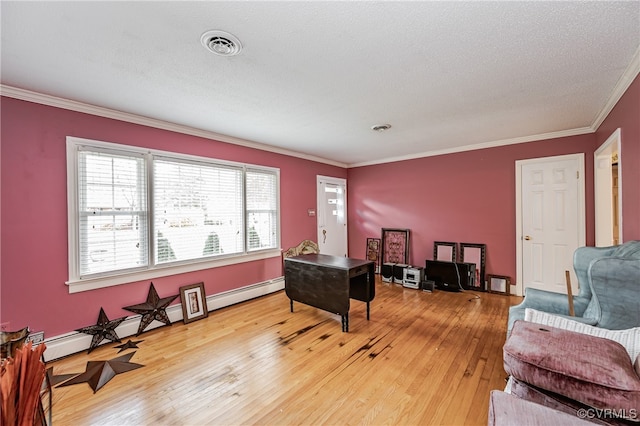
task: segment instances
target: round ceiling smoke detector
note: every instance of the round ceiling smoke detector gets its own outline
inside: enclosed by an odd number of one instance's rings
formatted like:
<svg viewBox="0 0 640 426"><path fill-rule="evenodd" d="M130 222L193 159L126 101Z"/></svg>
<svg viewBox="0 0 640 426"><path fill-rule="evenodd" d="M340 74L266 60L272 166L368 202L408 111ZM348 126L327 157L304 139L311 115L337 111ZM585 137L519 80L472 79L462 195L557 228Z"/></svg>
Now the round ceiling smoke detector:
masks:
<svg viewBox="0 0 640 426"><path fill-rule="evenodd" d="M215 54L222 56L233 56L239 54L242 48L242 45L238 38L231 34L224 31L216 30L212 30L204 33L201 37L201 43L206 49Z"/></svg>
<svg viewBox="0 0 640 426"><path fill-rule="evenodd" d="M370 128L373 130L379 132L383 132L391 128L392 126L389 124L378 124L380 125L375 125Z"/></svg>

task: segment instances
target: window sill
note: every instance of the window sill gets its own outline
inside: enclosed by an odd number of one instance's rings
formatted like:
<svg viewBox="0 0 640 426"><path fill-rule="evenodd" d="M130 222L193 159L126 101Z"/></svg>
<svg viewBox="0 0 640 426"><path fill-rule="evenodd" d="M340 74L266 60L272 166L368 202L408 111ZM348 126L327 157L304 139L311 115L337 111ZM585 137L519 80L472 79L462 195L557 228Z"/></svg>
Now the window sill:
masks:
<svg viewBox="0 0 640 426"><path fill-rule="evenodd" d="M202 270L231 265L272 258L281 256L281 250L277 249L272 249L263 251L235 256L226 257L205 262L190 263L163 267L123 274L92 278L73 280L66 281L66 284L69 288L69 293L75 293L130 283L144 280Z"/></svg>

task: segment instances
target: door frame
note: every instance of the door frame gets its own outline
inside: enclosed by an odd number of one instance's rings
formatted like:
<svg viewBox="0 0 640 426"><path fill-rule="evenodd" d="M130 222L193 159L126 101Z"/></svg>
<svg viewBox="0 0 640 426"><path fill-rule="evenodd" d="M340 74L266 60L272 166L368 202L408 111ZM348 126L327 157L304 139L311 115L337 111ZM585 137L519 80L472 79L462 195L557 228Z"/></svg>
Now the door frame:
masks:
<svg viewBox="0 0 640 426"><path fill-rule="evenodd" d="M577 192L578 222L578 245L583 247L586 243L586 223L585 200L585 157L584 153L562 155L537 158L515 161L515 181L516 197L515 196L516 223L516 295L520 296L524 296L524 289L522 280L523 274L523 263L522 259L523 253L522 212L522 170L525 165L548 162L567 160L577 160L578 164L578 188Z"/></svg>
<svg viewBox="0 0 640 426"><path fill-rule="evenodd" d="M594 192L595 214L595 246L609 246L613 244L611 238L605 238L602 233L610 233L613 226L613 221L611 205L611 179L612 171L611 156L614 152L618 152L618 219L619 231L618 240L620 244L623 242L622 191L622 167L621 144L621 129L617 128L607 139L594 153ZM602 164L606 166L603 168L598 167Z"/></svg>
<svg viewBox="0 0 640 426"><path fill-rule="evenodd" d="M319 215L323 214L323 209L321 209L320 191L321 185L321 181L338 185L344 185L345 192L344 197L344 213L345 217L344 236L345 245L344 252L348 255L349 254L348 247L348 232L347 199L347 180L344 178L340 178L320 175L316 175L316 186L316 238L320 247L321 235L319 223L321 219ZM322 220L324 220L323 216Z"/></svg>

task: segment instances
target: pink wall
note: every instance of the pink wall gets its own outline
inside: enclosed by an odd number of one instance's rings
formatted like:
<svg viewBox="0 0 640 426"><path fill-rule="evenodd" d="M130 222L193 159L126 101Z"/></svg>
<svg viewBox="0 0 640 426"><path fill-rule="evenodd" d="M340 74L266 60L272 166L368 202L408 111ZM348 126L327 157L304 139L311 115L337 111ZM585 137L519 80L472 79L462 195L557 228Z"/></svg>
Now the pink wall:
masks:
<svg viewBox="0 0 640 426"><path fill-rule="evenodd" d="M593 192L592 163L594 134L585 135L492 148L349 169L348 178L349 236L350 256L364 257L367 236L380 238L382 228L407 228L411 230L410 261L413 265L424 266L425 259L433 259L433 241L483 243L487 245L486 272L510 276L514 281L516 276L515 241L515 160L586 152L586 199L588 207L593 205ZM587 241L593 243L593 208L587 214Z"/></svg>
<svg viewBox="0 0 640 426"><path fill-rule="evenodd" d="M515 276L515 160L585 152L587 223L587 244L594 243L593 182L593 151L618 127L622 127L624 240L640 239L640 82L638 77L595 134L555 139L345 170L341 168L286 156L2 97L1 102L1 205L0 322L10 322L12 329L28 325L34 330L44 330L48 338L94 323L101 305L111 319L131 314L121 308L145 300L149 285L147 281L73 294L67 292L67 244L65 136L73 136L276 167L281 170L281 203L282 247L287 248L304 239L316 239L316 218L307 216L307 209L315 206L316 174L348 178L349 254L355 257L364 257L366 237L379 237L381 227L411 228L411 262L419 266L432 257L433 240L487 243L487 272ZM279 258L154 279L154 283L161 297L177 293L180 285L204 281L208 295L281 276L281 266Z"/></svg>
<svg viewBox="0 0 640 426"><path fill-rule="evenodd" d="M134 283L80 293L70 294L64 282L68 279L66 172L66 136L72 136L275 167L281 170L281 203L282 247L287 248L297 244L303 239L316 239L315 219L307 216L307 209L316 205L316 174L346 178L345 169L311 161L133 124L2 97L1 101L1 245L0 322L10 322L12 330L27 325L33 330L43 330L48 338L95 323L101 306L111 319L131 315L121 307L144 302L149 288L149 281ZM208 295L252 284L281 276L281 262L278 258L153 279L154 284L161 298L178 293L179 286L203 281Z"/></svg>
<svg viewBox="0 0 640 426"><path fill-rule="evenodd" d="M623 237L624 241L640 239L640 100L640 76L636 76L634 81L596 132L596 148L602 145L617 128L621 128L622 183Z"/></svg>

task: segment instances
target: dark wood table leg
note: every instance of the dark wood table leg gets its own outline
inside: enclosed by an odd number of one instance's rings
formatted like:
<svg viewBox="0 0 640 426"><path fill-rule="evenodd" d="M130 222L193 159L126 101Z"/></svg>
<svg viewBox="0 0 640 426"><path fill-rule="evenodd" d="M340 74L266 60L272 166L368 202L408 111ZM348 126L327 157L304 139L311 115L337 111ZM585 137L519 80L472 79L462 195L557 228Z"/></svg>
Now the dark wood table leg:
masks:
<svg viewBox="0 0 640 426"><path fill-rule="evenodd" d="M293 307L293 299L290 299L290 311L293 313L294 312Z"/></svg>
<svg viewBox="0 0 640 426"><path fill-rule="evenodd" d="M366 290L367 320L370 321L370 314L371 288L375 286L375 273L374 264L370 264L368 269L367 278Z"/></svg>
<svg viewBox="0 0 640 426"><path fill-rule="evenodd" d="M348 332L349 330L349 318L348 313L344 315L341 315L342 325L342 332Z"/></svg>

